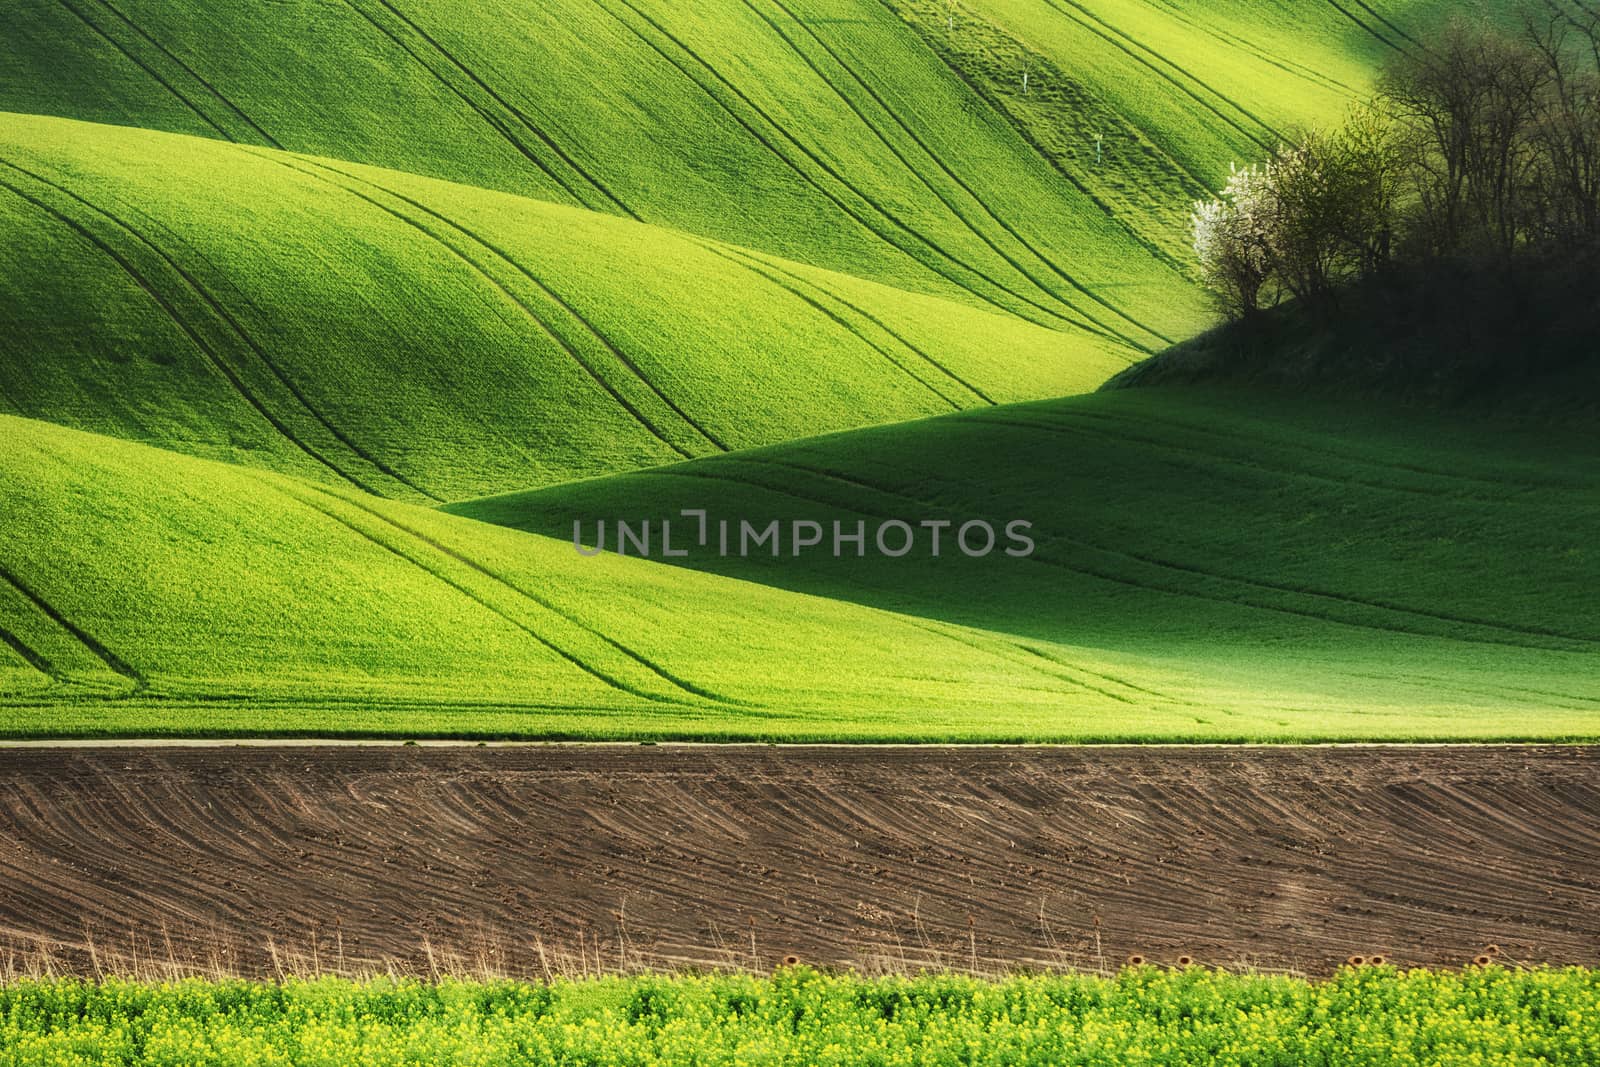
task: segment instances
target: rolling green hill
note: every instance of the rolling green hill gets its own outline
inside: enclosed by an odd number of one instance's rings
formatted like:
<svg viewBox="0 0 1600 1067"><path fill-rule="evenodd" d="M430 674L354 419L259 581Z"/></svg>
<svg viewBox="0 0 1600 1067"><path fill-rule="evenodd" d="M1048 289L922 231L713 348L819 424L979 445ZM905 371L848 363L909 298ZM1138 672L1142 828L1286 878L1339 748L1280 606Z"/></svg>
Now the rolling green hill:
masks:
<svg viewBox="0 0 1600 1067"><path fill-rule="evenodd" d="M1438 0L1160 0L725 0L691 5L660 0L493 0L364 0L202 4L186 0L18 0L0 44L0 109L167 130L378 165L643 219L908 288L989 303L1046 324L1088 317L1137 344L1158 346L1194 330L1201 304L1183 275L1182 215L1191 199L1287 128L1331 119L1368 85L1376 63L1397 48L1411 48Z"/></svg>
<svg viewBox="0 0 1600 1067"><path fill-rule="evenodd" d="M458 498L636 467L873 422L912 418L978 404L1090 389L1128 361L1124 345L1085 332L1061 333L960 303L911 293L629 220L393 172L186 137L27 116L0 116L0 240L17 254L0 280L0 409L199 454L344 482L383 495L419 500Z"/></svg>
<svg viewBox="0 0 1600 1067"><path fill-rule="evenodd" d="M1128 393L967 413L455 507L560 533L558 540L282 475L196 459L28 420L0 418L0 500L11 520L0 533L0 615L4 656L3 734L369 734L634 738L649 736L810 740L1224 740L1564 738L1600 735L1599 620L1582 580L1600 519L1594 451L1552 474L1548 451L1576 445L1519 439L1465 466L1451 459L1445 429L1367 419L1355 427L1314 409L1267 417L1241 403ZM1034 558L750 559L719 576L651 560L576 554L567 515L658 515L683 505L763 519L1031 515L1039 546ZM1512 500L1544 524L1520 524L1505 517Z"/></svg>
<svg viewBox="0 0 1600 1067"><path fill-rule="evenodd" d="M466 3L456 0L351 0L345 3L213 4L104 0L22 0L0 45L0 109L189 133L384 166L663 224L909 289L956 297L1051 326L1091 325L1149 349L1194 329L1200 298L1171 265L1149 257L1130 231L1043 157L894 11L873 0L726 0L704 5L632 0Z"/></svg>
<svg viewBox="0 0 1600 1067"><path fill-rule="evenodd" d="M977 635L941 634L890 614L630 560L580 559L569 545L332 487L188 457L32 421L0 416L0 500L11 519L0 533L0 616L4 649L0 733L369 733L626 737L665 732L706 736L900 736L1029 732L1067 682L1011 677L1011 662Z"/></svg>
<svg viewBox="0 0 1600 1067"><path fill-rule="evenodd" d="M821 554L695 552L677 564L998 634L1034 666L1048 670L1062 647L1090 648L1119 662L1110 690L1137 703L1192 699L1196 717L1224 730L1230 707L1256 693L1294 694L1277 725L1286 731L1339 714L1370 714L1374 733L1389 701L1398 698L1445 736L1485 701L1500 704L1499 722L1532 725L1571 714L1600 726L1600 612L1591 595L1600 520L1600 452L1582 426L1517 428L1404 411L1363 411L1244 392L1134 390L963 413L452 506L457 513L569 539L576 519L593 546L597 520L673 517L686 508L705 509L713 520L858 522L944 518L954 523L937 559L928 534L904 558ZM949 542L955 527L972 518L1033 521L1037 551L1027 559L967 558Z"/></svg>
<svg viewBox="0 0 1600 1067"><path fill-rule="evenodd" d="M950 13L922 3L857 0L729 0L690 6L632 0L466 5L454 0L199 5L128 0L24 0L12 8L1 49L0 235L21 253L0 277L0 410L417 501L460 499L978 405L1081 392L1204 323L1203 301L1189 278L1181 213L1236 154L1256 152L1259 130L1217 118L1212 88L1230 98L1261 91L1285 69L1269 59L1291 31L1285 15L1253 20L1225 0L1164 8L1106 3L1091 11L996 1ZM1383 46L1328 6L1301 20L1314 45L1271 93L1275 119L1328 115L1360 90ZM1128 43L1143 34L1172 46L1195 24L1207 29L1184 44L1222 68L1179 77Z"/></svg>

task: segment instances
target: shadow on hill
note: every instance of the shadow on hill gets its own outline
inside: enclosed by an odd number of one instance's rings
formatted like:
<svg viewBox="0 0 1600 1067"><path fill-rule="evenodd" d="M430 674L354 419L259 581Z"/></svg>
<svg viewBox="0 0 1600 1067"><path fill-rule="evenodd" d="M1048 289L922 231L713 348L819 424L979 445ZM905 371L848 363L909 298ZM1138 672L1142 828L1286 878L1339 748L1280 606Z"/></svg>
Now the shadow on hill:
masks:
<svg viewBox="0 0 1600 1067"><path fill-rule="evenodd" d="M1600 408L1600 265L1591 257L1561 262L1521 263L1513 272L1462 263L1406 267L1339 293L1334 306L1318 312L1291 302L1250 320L1228 323L1133 366L1107 382L1103 390L1160 385L1224 384L1245 385L1354 398L1382 397L1402 404L1514 416L1567 415L1595 416Z"/></svg>
<svg viewBox="0 0 1600 1067"><path fill-rule="evenodd" d="M570 540L576 520L591 546L598 521L655 522L657 560L759 583L1009 635L1025 658L1052 654L1039 641L1157 657L1206 648L1231 660L1385 658L1409 647L1419 662L1462 655L1477 662L1600 648L1600 614L1576 595L1586 569L1586 530L1600 537L1600 458L1587 435L1568 428L1502 426L1491 436L1479 421L1426 412L1396 414L1391 405L1327 403L1254 390L1194 387L1134 390L1002 407L842 434L449 506L456 514ZM998 529L1016 517L1030 520L1037 550L1026 558L968 558L950 542L955 527L986 518ZM886 521L948 520L943 553L933 559L924 534L909 555L890 559L872 546L873 531ZM679 548L694 528L682 510L704 508L712 524L728 521L728 552L711 542L676 559L662 558L659 520L670 517ZM797 519L867 529L864 552L849 544L836 557L828 544L796 555L786 532ZM739 548L740 521L759 527L774 518L784 531L780 551Z"/></svg>

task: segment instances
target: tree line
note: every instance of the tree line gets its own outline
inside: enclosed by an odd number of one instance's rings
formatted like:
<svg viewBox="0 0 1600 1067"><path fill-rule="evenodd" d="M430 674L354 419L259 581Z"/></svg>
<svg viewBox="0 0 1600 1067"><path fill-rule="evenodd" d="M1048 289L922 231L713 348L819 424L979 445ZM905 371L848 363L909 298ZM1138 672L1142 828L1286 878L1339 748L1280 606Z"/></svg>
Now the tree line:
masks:
<svg viewBox="0 0 1600 1067"><path fill-rule="evenodd" d="M1511 272L1529 258L1591 257L1600 251L1600 12L1566 0L1546 0L1523 11L1515 29L1456 17L1420 46L1398 55L1384 67L1374 98L1354 109L1338 129L1302 134L1263 163L1234 169L1219 198L1196 202L1191 220L1195 248L1206 283L1230 317L1246 318L1291 296L1314 309L1335 306L1340 290L1354 281L1377 278L1399 264L1467 263L1478 269Z"/></svg>

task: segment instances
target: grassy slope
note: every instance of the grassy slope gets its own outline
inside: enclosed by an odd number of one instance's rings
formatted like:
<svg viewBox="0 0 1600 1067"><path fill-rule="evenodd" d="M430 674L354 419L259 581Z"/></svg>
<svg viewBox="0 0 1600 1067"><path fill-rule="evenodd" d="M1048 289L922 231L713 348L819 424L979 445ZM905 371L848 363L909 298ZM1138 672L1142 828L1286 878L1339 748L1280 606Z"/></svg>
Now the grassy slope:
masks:
<svg viewBox="0 0 1600 1067"><path fill-rule="evenodd" d="M1425 0L1202 0L986 0L974 8L974 19L993 26L1045 61L1098 86L1111 110L1131 126L1131 130L1106 130L1108 158L1120 159L1136 133L1151 139L1187 171L1215 183L1230 163L1260 156L1280 135L1300 125L1335 121L1352 100L1367 92L1375 68L1399 46L1411 47L1408 35L1435 17L1441 4ZM1092 73L1084 72L1079 56L1095 55Z"/></svg>
<svg viewBox="0 0 1600 1067"><path fill-rule="evenodd" d="M1196 291L1043 158L894 12L875 0L725 0L703 5L650 0L564 0L535 4L505 0L354 0L341 4L207 4L161 0L23 0L0 43L0 108L179 131L363 162L634 216L895 285L1000 307L1046 325L1096 324L1146 348L1194 330L1203 307Z"/></svg>
<svg viewBox="0 0 1600 1067"><path fill-rule="evenodd" d="M0 536L0 584L7 645L52 680L46 692L12 659L1 729L10 733L327 730L420 733L512 732L626 737L659 730L715 735L1024 731L1048 694L1009 678L1005 659L879 612L629 561L581 559L569 545L278 475L193 459L28 420L5 418L0 496L10 521ZM943 725L929 725L925 705L946 709ZM982 712L994 701L1011 707L991 721Z"/></svg>
<svg viewBox="0 0 1600 1067"><path fill-rule="evenodd" d="M1465 595L1450 602L1463 613L1498 612L1490 623L1470 623L1275 590L1248 579L1198 578L1126 556L1148 515L1129 510L1120 526L1080 533L1119 545L1091 550L1054 535L1036 564L992 559L985 570L960 566L897 581L899 592L853 596L897 602L904 614L635 559L579 558L568 543L280 475L195 459L29 420L0 417L0 505L12 520L0 532L0 611L8 650L0 728L6 734L376 732L409 734L830 739L1251 739L1594 736L1594 607L1567 588L1505 611ZM1525 549L1522 579L1557 584L1592 539L1570 524ZM958 416L935 438L902 428L898 439L951 466L995 418ZM1461 521L1493 522L1478 479L1522 470L1513 458L1442 485L1462 497ZM857 492L759 459L701 460L767 471L825 498ZM837 436L798 448L797 458L847 466ZM1374 465L1368 478L1437 486L1432 475ZM875 477L887 478L910 461L885 439ZM742 507L781 508L784 498L733 487ZM1081 477L1135 479L1140 453L1123 442L1130 464ZM925 477L918 497L973 490ZM1052 420L1047 409L1011 409L1015 421ZM1170 597L1186 611L1163 616L1148 601ZM1175 559L1203 560L1194 546L1169 546ZM697 500L714 493L717 480L695 480ZM1055 441L1056 429L1015 435ZM1224 464L1228 481L1252 475ZM1404 600L1411 589L1372 595ZM1588 477L1567 491L1592 491Z"/></svg>
<svg viewBox="0 0 1600 1067"><path fill-rule="evenodd" d="M1375 415L1358 433L1309 406L1268 419L1236 402L1143 394L987 410L463 506L472 515L566 534L574 510L627 515L702 505L754 516L1000 511L1032 518L1043 536L1034 561L727 564L742 581L639 561L579 560L565 544L359 494L450 499L850 426L1086 387L1125 354L1192 332L1204 317L1172 230L1174 207L1289 123L1335 115L1388 46L1357 22L1438 6L1397 0L1325 7L1237 0L986 0L941 44L942 7L915 0L555 0L361 0L248 6L148 0L22 0L0 38L0 108L200 135L204 139L0 114L0 228L23 268L0 272L0 409L273 469L228 467L0 414L0 557L0 673L7 733L356 731L822 738L1427 738L1596 736L1596 614L1581 596L1596 520L1593 446L1511 441L1489 451L1445 426L1418 432ZM1040 65L1027 100L1014 87L1015 62ZM1106 159L1090 166L1084 137L1106 130Z"/></svg>
<svg viewBox="0 0 1600 1067"><path fill-rule="evenodd" d="M918 417L974 404L1089 389L1126 363L1122 347L1084 334L1064 335L1016 319L604 215L390 172L177 136L45 118L0 116L0 241L18 253L0 279L0 409L196 453L355 483L385 496L457 498L640 466L866 423Z"/></svg>
<svg viewBox="0 0 1600 1067"><path fill-rule="evenodd" d="M1409 413L1362 413L1265 396L1137 390L977 411L916 423L836 435L736 455L454 506L456 512L563 537L579 517L592 544L594 520L676 515L681 507L707 508L712 517L842 520L935 517L1033 520L1040 548L1029 561L970 560L948 549L937 561L920 551L905 559L694 555L684 565L991 632L1010 645L1021 669L1054 670L1138 706L1181 708L1206 730L1226 731L1270 698L1274 724L1286 734L1327 732L1329 724L1362 721L1367 735L1455 735L1489 719L1511 733L1600 729L1600 608L1592 596L1595 543L1600 540L1600 450L1580 431L1493 429Z"/></svg>

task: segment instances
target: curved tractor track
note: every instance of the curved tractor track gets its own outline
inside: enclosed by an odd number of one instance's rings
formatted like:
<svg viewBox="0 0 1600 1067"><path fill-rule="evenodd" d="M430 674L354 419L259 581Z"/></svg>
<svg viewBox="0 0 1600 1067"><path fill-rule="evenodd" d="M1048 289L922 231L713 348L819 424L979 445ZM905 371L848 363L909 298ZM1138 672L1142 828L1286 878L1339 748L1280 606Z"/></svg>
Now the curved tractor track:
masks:
<svg viewBox="0 0 1600 1067"><path fill-rule="evenodd" d="M1399 964L1463 965L1492 944L1507 963L1600 964L1600 750L1556 747L1176 748L824 748L748 746L312 747L125 747L0 750L0 938L11 951L47 953L54 966L86 971L140 963L268 974L287 968L489 969L515 973L693 965L768 968L790 953L817 964L883 968L1111 967L1135 953L1162 964L1186 955L1206 964L1326 973L1350 956L1380 954Z"/></svg>

